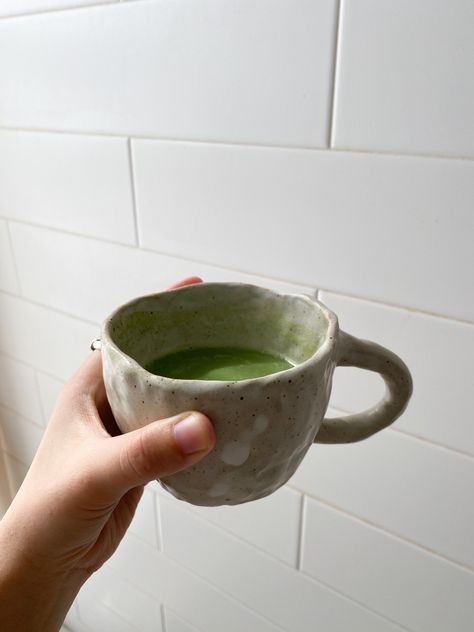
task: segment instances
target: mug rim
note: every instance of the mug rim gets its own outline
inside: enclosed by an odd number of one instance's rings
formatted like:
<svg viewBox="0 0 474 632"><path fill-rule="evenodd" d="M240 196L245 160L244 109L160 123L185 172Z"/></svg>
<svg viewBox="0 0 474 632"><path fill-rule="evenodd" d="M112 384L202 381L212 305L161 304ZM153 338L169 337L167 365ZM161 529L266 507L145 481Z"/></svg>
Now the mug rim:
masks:
<svg viewBox="0 0 474 632"><path fill-rule="evenodd" d="M304 294L279 292L259 285L241 282L201 282L143 295L134 298L116 307L103 322L102 328L101 339L129 362L138 373L144 372L148 379L168 383L194 385L206 385L213 384L216 388L221 385L232 384L244 385L250 382L264 383L273 379L278 375L286 376L313 363L318 362L329 354L336 342L336 336L338 329L338 320L336 314L317 299ZM266 292L275 296L287 296L292 298L299 297L313 307L316 306L326 318L328 325L324 339L322 343L311 356L302 362L284 370L258 377L239 380L213 380L172 378L151 373L136 360L124 351L114 342L110 333L110 328L113 320L124 310L143 300L154 298L170 292L177 292L203 286L230 287L247 287Z"/></svg>

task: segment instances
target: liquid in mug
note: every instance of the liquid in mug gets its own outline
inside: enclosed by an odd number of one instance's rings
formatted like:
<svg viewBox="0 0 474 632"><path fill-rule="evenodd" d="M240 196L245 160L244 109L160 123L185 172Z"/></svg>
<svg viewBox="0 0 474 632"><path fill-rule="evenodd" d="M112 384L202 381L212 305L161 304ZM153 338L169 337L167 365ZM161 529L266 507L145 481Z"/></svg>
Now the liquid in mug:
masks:
<svg viewBox="0 0 474 632"><path fill-rule="evenodd" d="M203 348L193 348L173 353L156 359L145 366L146 370L160 376L178 379L216 380L229 381L236 381L260 377L282 371L295 366L285 359L276 355L254 349L227 347L205 347Z"/></svg>

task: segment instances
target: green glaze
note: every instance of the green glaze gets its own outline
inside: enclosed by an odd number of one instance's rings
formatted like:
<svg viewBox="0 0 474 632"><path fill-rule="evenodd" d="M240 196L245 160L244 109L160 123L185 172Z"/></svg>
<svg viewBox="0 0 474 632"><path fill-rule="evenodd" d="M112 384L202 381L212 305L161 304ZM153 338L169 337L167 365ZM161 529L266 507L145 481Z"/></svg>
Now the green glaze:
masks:
<svg viewBox="0 0 474 632"><path fill-rule="evenodd" d="M252 349L229 347L205 347L189 349L170 354L150 362L145 368L150 372L157 375L178 379L214 380L235 381L249 379L271 374L291 368L293 364L278 356Z"/></svg>

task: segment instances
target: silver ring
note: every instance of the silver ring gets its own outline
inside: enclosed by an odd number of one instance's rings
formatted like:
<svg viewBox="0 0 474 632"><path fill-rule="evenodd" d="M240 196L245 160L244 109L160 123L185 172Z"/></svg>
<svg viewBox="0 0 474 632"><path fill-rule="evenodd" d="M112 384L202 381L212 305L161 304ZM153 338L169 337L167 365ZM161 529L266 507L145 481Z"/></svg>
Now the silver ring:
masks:
<svg viewBox="0 0 474 632"><path fill-rule="evenodd" d="M99 338L97 338L93 340L90 345L90 349L93 351L102 349L101 348L101 339Z"/></svg>

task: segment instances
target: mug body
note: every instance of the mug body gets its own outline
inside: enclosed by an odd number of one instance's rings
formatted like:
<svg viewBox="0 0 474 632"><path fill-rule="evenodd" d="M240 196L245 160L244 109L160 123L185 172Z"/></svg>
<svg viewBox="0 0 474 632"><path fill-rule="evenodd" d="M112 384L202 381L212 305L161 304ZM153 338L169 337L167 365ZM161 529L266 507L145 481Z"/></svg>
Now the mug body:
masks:
<svg viewBox="0 0 474 632"><path fill-rule="evenodd" d="M210 454L190 468L162 479L161 484L176 497L197 505L239 504L266 496L282 486L294 473L316 436L328 404L335 365L338 325L336 316L323 305L307 296L282 294L254 285L238 283L201 283L138 298L118 308L104 323L102 330L102 350L104 379L107 395L117 423L123 433L188 410L197 410L208 416L215 427L216 445ZM257 378L234 381L175 379L152 374L144 368L156 359L181 350L202 347L225 347L252 348L283 357L295 365L287 370Z"/></svg>

